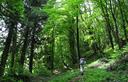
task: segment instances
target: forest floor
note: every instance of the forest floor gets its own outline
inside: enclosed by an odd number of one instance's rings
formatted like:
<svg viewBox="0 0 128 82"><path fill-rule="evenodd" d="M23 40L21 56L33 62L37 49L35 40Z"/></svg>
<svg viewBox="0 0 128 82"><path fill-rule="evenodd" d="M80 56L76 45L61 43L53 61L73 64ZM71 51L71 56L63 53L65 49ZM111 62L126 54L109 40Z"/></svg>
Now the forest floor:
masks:
<svg viewBox="0 0 128 82"><path fill-rule="evenodd" d="M128 55L124 56L120 58L117 60L109 60L105 58L98 59L97 61L90 63L92 64L85 65L85 71L83 76L80 75L79 70L79 69L69 71L61 75L59 75L56 77L55 77L51 80L48 82L128 82L128 68L127 70L128 66Z"/></svg>
<svg viewBox="0 0 128 82"><path fill-rule="evenodd" d="M51 77L47 77L37 76L33 78L31 78L31 82L48 82L50 78Z"/></svg>
<svg viewBox="0 0 128 82"><path fill-rule="evenodd" d="M31 78L31 82L128 82L128 55L122 57L117 60L111 59L109 60L105 58L101 58L89 64L86 64L84 69L85 69L83 77L82 75L80 75L79 69L75 69L69 70L66 72L51 76L52 77L46 77L38 76Z"/></svg>

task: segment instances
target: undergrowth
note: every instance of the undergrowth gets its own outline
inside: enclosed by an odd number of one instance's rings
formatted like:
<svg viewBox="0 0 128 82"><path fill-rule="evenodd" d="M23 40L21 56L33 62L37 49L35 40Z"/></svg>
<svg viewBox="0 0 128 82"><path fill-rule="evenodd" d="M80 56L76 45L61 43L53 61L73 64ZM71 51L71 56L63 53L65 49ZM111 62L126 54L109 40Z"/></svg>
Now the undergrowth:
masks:
<svg viewBox="0 0 128 82"><path fill-rule="evenodd" d="M56 76L52 76L54 77L48 82L67 82L73 78L78 76L79 75L79 71L77 70L71 70L69 71L64 73Z"/></svg>
<svg viewBox="0 0 128 82"><path fill-rule="evenodd" d="M79 77L82 78L78 81L75 82L83 82L81 81L86 82L100 82L104 80L113 74L111 74L111 73L106 71L102 69L88 69L84 72L84 76ZM73 81L73 78L80 76L79 70L74 70L76 71L68 72L67 72L63 74L56 77L55 77L50 81L48 82L70 82L72 78Z"/></svg>

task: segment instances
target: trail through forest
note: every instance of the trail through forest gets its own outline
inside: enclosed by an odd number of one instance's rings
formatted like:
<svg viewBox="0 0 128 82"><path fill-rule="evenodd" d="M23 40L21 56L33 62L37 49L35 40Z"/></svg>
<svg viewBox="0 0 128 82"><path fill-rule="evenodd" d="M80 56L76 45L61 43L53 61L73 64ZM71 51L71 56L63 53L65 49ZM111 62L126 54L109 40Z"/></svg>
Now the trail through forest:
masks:
<svg viewBox="0 0 128 82"><path fill-rule="evenodd" d="M82 76L80 75L78 76L73 78L68 82L79 82L82 78Z"/></svg>
<svg viewBox="0 0 128 82"><path fill-rule="evenodd" d="M84 80L87 82L104 82L111 81L128 82L128 69L127 71L128 65L128 0L0 0L0 82L29 82L30 80L33 82L42 82L40 81L48 82L46 81L53 82L66 82L71 81L71 82ZM79 60L82 58L87 61L87 65L85 65L85 75L83 75L83 79L80 75L79 70ZM57 74L54 74L54 70L57 70Z"/></svg>
<svg viewBox="0 0 128 82"><path fill-rule="evenodd" d="M34 77L30 79L31 81L29 82L48 82L50 79L50 77L37 76L35 77Z"/></svg>
<svg viewBox="0 0 128 82"><path fill-rule="evenodd" d="M123 78L124 77L128 77L127 75L128 71L127 68L125 68L121 67L125 65L126 67L127 63L125 62L128 62L128 54L125 54L125 55L116 60L109 60L105 58L102 58L95 61L89 64L87 64L84 70L84 74L83 76L81 75L80 74L79 70L76 71L78 71L77 75L69 80L67 81L70 82L86 82L86 80L89 81L86 79L89 79L88 74L92 72L92 77L94 73L94 76L96 72L92 70L94 70L97 69L107 71L105 72L110 72L111 74L109 75L108 73L108 76L101 81L99 82L127 82L128 80L128 79L124 80L120 79L123 77L118 76L118 72L124 74ZM95 75L97 76L95 76L93 77L97 79L101 77L99 75ZM100 72L99 70L99 74L101 74L104 72ZM90 69L93 71L88 71ZM120 71L122 70L126 72L124 72ZM102 77L104 77L103 75Z"/></svg>

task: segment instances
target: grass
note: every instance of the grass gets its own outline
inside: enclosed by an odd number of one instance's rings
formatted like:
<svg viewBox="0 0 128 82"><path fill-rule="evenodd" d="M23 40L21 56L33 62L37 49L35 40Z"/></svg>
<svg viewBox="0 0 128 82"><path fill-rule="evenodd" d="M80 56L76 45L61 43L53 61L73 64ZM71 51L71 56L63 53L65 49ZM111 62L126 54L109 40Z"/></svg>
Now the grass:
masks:
<svg viewBox="0 0 128 82"><path fill-rule="evenodd" d="M51 80L48 82L67 82L73 78L78 76L79 74L78 70L71 70L69 71L64 73L56 76L53 76Z"/></svg>
<svg viewBox="0 0 128 82"><path fill-rule="evenodd" d="M87 69L85 72L85 74L83 78L85 80L82 82L101 82L107 78L112 75L111 73L106 71L107 70L101 69ZM81 82L81 81L80 80L80 82Z"/></svg>
<svg viewBox="0 0 128 82"><path fill-rule="evenodd" d="M119 71L117 72L118 71L109 72L103 69L94 68L90 68L86 69L86 71L84 72L84 76L82 76L78 75L80 74L78 70L76 70L72 71L74 70L66 72L57 76L54 76L53 79L52 79L48 82L69 82L74 79L74 81L72 81L73 82L128 82L128 75L126 74L120 73ZM80 76L80 79L79 80L75 80L76 76L77 77L79 77Z"/></svg>
<svg viewBox="0 0 128 82"><path fill-rule="evenodd" d="M87 69L84 74L83 79L81 75L81 80L75 82L101 82L107 78L112 75L111 73L106 71L102 69ZM69 71L63 74L56 77L55 77L50 81L48 82L68 82L72 79L79 76L79 70L75 70L73 71Z"/></svg>

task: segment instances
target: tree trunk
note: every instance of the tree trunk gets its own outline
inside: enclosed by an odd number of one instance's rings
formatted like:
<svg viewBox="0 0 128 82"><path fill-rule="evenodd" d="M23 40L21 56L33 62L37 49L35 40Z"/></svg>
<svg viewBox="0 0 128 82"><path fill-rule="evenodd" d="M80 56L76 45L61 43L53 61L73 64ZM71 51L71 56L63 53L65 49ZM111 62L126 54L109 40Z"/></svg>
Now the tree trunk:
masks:
<svg viewBox="0 0 128 82"><path fill-rule="evenodd" d="M12 41L12 48L11 61L10 69L11 73L14 73L13 68L14 70L13 66L14 67L15 60L15 56L17 51L17 27L15 27L13 36Z"/></svg>
<svg viewBox="0 0 128 82"><path fill-rule="evenodd" d="M79 24L79 19L77 15L76 20L77 32L77 37L76 35L77 39L77 47L78 55L78 59L80 59L80 51L79 38L79 27L78 22Z"/></svg>
<svg viewBox="0 0 128 82"><path fill-rule="evenodd" d="M108 38L109 38L112 49L114 49L113 38L112 39L111 28L112 28L110 24L109 16L107 8L107 3L104 10L103 2L100 0L101 8L102 11L104 16L103 16L106 22L106 30L108 33Z"/></svg>
<svg viewBox="0 0 128 82"><path fill-rule="evenodd" d="M69 37L68 35L69 39L69 46L72 60L72 64L75 65L73 64L77 64L78 59L77 61L78 58L76 48L76 44L75 35L75 31L73 27L70 27L69 30Z"/></svg>
<svg viewBox="0 0 128 82"><path fill-rule="evenodd" d="M53 27L52 38L52 48L51 61L51 70L55 69L54 68L54 55L55 43L55 27Z"/></svg>
<svg viewBox="0 0 128 82"><path fill-rule="evenodd" d="M11 25L9 26L9 30L8 35L6 39L5 46L2 54L0 66L0 77L4 75L5 66L7 61L9 51L10 47L13 34L13 30L14 32L13 27L14 25L11 21Z"/></svg>
<svg viewBox="0 0 128 82"><path fill-rule="evenodd" d="M119 49L121 48L119 36L119 32L118 28L119 28L117 24L117 21L115 15L113 11L112 4L112 0L110 0L110 8L111 12L115 25L116 32L115 35L116 36L115 39L118 45Z"/></svg>
<svg viewBox="0 0 128 82"><path fill-rule="evenodd" d="M125 17L123 13L123 9L122 9L120 0L118 0L120 13L121 15L122 25L124 33L124 34L126 41L128 41L126 28L126 25L124 17Z"/></svg>
<svg viewBox="0 0 128 82"><path fill-rule="evenodd" d="M34 53L35 39L35 31L36 25L34 25L34 27L32 31L31 42L31 53L30 51L31 55L30 53L29 64L29 70L32 74L33 63Z"/></svg>
<svg viewBox="0 0 128 82"><path fill-rule="evenodd" d="M24 39L23 43L24 41L23 46L21 50L21 54L20 61L19 63L21 68L19 69L21 69L20 72L23 72L23 68L25 59L25 56L28 45L29 32L29 27L26 27L26 31L25 34Z"/></svg>

